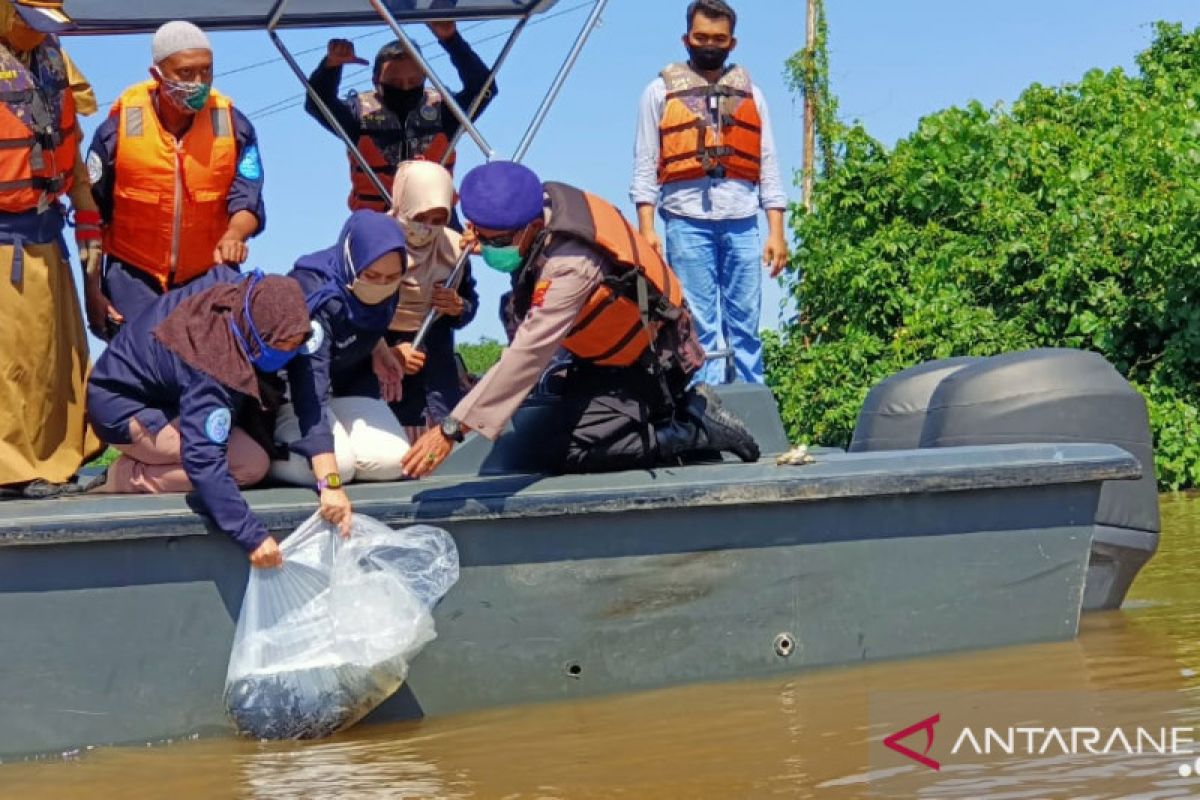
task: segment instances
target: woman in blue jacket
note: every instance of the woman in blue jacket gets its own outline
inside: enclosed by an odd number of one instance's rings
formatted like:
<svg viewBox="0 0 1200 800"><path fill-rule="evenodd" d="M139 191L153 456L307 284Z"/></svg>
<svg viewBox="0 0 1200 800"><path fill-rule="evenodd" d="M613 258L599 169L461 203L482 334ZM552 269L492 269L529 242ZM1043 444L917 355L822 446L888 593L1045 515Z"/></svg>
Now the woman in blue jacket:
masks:
<svg viewBox="0 0 1200 800"><path fill-rule="evenodd" d="M262 402L260 375L278 372L297 352L311 333L302 289L294 279L257 273L243 277L228 268L218 268L190 285L162 296L123 327L94 366L88 385L87 412L101 439L122 452L99 491L122 493L194 492L217 526L248 552L254 567L278 566L282 561L276 541L250 509L238 488L262 481L270 464L266 452L236 425L240 415ZM323 516L348 527L347 516L340 507L323 504Z"/></svg>
<svg viewBox="0 0 1200 800"><path fill-rule="evenodd" d="M289 459L273 461L270 474L279 481L316 487L323 495L349 504L339 487L353 480L372 481L398 480L402 475L401 462L409 444L386 402L398 398L404 371L383 340L397 305L401 282L407 265L404 232L392 217L373 211L358 211L347 220L335 246L300 258L290 274L303 289L312 320L312 334L300 357L287 365L289 404L280 411L275 440L290 449Z"/></svg>

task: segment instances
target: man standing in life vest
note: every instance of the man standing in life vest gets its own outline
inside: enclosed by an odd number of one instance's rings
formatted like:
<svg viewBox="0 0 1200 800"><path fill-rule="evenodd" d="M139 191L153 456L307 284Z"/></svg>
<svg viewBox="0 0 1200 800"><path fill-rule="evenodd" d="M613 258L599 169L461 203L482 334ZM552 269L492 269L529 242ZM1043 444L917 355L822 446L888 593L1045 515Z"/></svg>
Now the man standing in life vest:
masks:
<svg viewBox="0 0 1200 800"><path fill-rule="evenodd" d="M501 359L440 424L417 440L403 461L406 476L421 477L434 471L471 429L494 441L537 383L561 347L575 357L564 377L561 430L539 431L543 447L562 472L587 473L652 467L729 451L748 462L758 460L759 448L740 420L723 407L708 387L686 388L703 359L677 279L658 253L638 235L613 204L563 183L543 183L530 169L510 162L493 162L472 170L461 183L462 209L488 266L514 276L514 300L521 322Z"/></svg>
<svg viewBox="0 0 1200 800"><path fill-rule="evenodd" d="M126 319L150 305L160 294L198 278L218 263L240 266L248 257L247 241L265 227L262 165L254 127L229 99L213 89L213 50L206 35L190 22L176 21L164 24L153 37L151 78L124 91L93 138L86 165L104 221L104 250L108 257L103 279L104 292L110 303L105 320L91 319L93 329L104 325L110 334Z"/></svg>
<svg viewBox="0 0 1200 800"><path fill-rule="evenodd" d="M669 65L644 91L640 104L631 199L637 205L640 233L663 252L655 227L656 206L665 222L665 257L681 277L702 345L709 354L719 350L719 338L732 350L737 379L761 384L763 377L762 343L759 334L763 266L776 278L789 259L784 229L784 211L787 206L765 100L743 67L725 65L738 40L734 37L736 13L724 0L695 0L687 8L688 31L683 39L690 61ZM702 374L709 383L725 382L725 362L711 361ZM766 245L760 248L757 218L760 207L766 212L769 229Z"/></svg>
<svg viewBox="0 0 1200 800"><path fill-rule="evenodd" d="M84 402L89 351L63 234L65 222L64 198L69 197L75 212L77 242L83 262L99 262L100 219L91 196L79 148L80 140L72 82L85 83L81 75L74 74L55 34L73 27L60 2L0 0L0 169L5 177L0 184L0 376L0 496L48 497L76 489L71 476L101 447L86 425Z"/></svg>
<svg viewBox="0 0 1200 800"><path fill-rule="evenodd" d="M327 55L310 77L310 84L354 143L390 195L397 166L403 161L422 159L441 163L460 125L437 92L426 88L426 76L397 40L384 46L377 54L372 68L373 90L360 93L353 92L343 101L338 96L344 65L368 65L367 61L357 56L352 42L343 39L330 40ZM465 112L486 87L489 69L458 32L454 22L436 22L429 25L457 71L463 88L453 97ZM351 190L347 203L351 210L388 211L388 200L380 196L377 188L353 157L349 158ZM304 107L327 131L333 129L310 98ZM497 93L494 84L476 114L480 113ZM445 165L453 172L453 154Z"/></svg>

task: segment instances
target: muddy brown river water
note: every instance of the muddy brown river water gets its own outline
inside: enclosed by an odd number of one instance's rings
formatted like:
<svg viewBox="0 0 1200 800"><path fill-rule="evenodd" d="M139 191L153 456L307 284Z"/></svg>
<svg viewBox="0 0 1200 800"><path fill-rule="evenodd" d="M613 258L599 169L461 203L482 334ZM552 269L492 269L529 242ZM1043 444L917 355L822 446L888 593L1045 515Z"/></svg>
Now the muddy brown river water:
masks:
<svg viewBox="0 0 1200 800"><path fill-rule="evenodd" d="M224 740L195 741L166 746L93 750L71 760L0 765L0 798L48 798L255 798L710 798L773 797L822 798L923 797L1007 800L1042 798L1200 798L1200 497L1164 496L1164 532L1161 551L1143 573L1123 611L1087 615L1075 641L808 673L767 681L701 686L564 704L508 709L410 724L362 728L328 742L270 745ZM898 743L926 760L922 763L884 745L883 740L911 725L918 726Z"/></svg>

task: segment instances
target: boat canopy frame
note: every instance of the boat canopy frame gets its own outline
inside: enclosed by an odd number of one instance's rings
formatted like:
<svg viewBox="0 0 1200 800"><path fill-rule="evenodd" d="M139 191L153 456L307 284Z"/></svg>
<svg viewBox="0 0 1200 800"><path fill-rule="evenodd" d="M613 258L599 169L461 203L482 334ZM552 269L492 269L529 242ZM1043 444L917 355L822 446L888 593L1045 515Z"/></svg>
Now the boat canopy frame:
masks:
<svg viewBox="0 0 1200 800"><path fill-rule="evenodd" d="M313 6L312 0L274 0L266 13L230 15L216 19L197 13L195 21L213 31L264 28L285 63L302 84L309 99L390 208L391 194L336 116L312 86L308 76L280 36L280 29L360 25L381 21L389 27L408 56L412 58L442 98L446 108L460 124L441 162L444 166L456 150L464 134L471 137L489 162L496 157L496 152L473 121L530 19L554 6L558 0L509 0L508 4L485 0L365 0L362 10L354 12L288 13L298 2ZM470 20L517 20L491 68L482 90L464 110L402 27L402 23L410 24ZM592 8L529 123L511 160L523 162L591 35L600 22L609 0L591 0ZM80 24L79 34L148 32L165 20L148 15L131 19L88 16L87 7L111 9L114 0L68 0L67 9ZM439 314L431 309L414 339L413 346L419 348ZM446 283L454 286L463 271L471 253L464 251ZM124 6L145 8L145 0L124 0ZM245 8L247 0L241 0L238 7Z"/></svg>

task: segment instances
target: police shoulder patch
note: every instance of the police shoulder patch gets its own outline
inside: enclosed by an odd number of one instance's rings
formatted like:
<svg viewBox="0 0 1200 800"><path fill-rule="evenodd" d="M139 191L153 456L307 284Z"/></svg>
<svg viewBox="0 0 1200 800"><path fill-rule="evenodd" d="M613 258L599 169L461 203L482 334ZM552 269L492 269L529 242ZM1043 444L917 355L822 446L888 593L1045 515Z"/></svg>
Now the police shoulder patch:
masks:
<svg viewBox="0 0 1200 800"><path fill-rule="evenodd" d="M533 295L531 305L533 307L543 307L547 293L551 286L551 280L543 280L537 282Z"/></svg>
<svg viewBox="0 0 1200 800"><path fill-rule="evenodd" d="M261 180L263 176L263 172L260 154L256 144L252 144L245 148L238 166L238 175L246 180L257 181Z"/></svg>
<svg viewBox="0 0 1200 800"><path fill-rule="evenodd" d="M103 162L99 154L95 151L90 151L86 164L89 180L93 185L99 183L103 177L104 171L104 167Z"/></svg>
<svg viewBox="0 0 1200 800"><path fill-rule="evenodd" d="M209 413L205 421L205 432L210 441L216 444L225 444L230 436L232 426L231 411L227 408L216 408Z"/></svg>
<svg viewBox="0 0 1200 800"><path fill-rule="evenodd" d="M304 346L303 351L305 355L312 355L319 351L323 345L326 337L326 332L323 326L318 321L314 320L311 323L311 334Z"/></svg>

